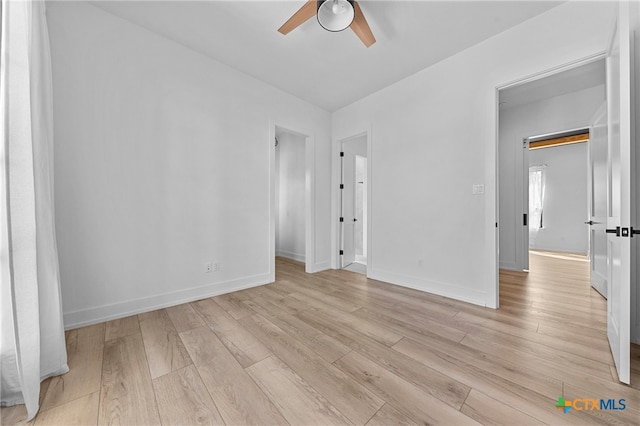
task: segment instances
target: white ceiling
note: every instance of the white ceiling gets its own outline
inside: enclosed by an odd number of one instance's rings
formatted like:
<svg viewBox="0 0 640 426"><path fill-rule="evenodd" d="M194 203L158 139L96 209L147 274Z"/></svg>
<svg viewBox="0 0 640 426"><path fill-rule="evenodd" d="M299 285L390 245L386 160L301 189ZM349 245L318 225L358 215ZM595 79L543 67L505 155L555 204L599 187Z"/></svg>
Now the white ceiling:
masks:
<svg viewBox="0 0 640 426"><path fill-rule="evenodd" d="M368 50L351 30L333 34L323 30L313 18L285 36L276 31L305 1L110 1L91 2L104 10L148 29L329 111L334 111L412 74L558 5L562 1L400 1L360 0L360 5L377 40Z"/></svg>
<svg viewBox="0 0 640 426"><path fill-rule="evenodd" d="M549 76L532 81L507 88L500 91L500 104L501 108L509 108L537 101L578 91L605 84L606 80L605 61L601 59L586 64L553 74Z"/></svg>

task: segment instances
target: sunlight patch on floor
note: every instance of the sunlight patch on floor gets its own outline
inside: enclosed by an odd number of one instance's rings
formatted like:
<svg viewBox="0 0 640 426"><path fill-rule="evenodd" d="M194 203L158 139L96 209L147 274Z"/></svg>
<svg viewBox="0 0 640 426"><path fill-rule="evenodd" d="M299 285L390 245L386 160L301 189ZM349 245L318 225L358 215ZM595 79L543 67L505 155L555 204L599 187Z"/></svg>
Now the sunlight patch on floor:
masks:
<svg viewBox="0 0 640 426"><path fill-rule="evenodd" d="M547 251L535 250L530 250L529 253L530 255L534 255L550 257L566 260L570 260L586 262L590 261L588 256L583 254L562 252Z"/></svg>

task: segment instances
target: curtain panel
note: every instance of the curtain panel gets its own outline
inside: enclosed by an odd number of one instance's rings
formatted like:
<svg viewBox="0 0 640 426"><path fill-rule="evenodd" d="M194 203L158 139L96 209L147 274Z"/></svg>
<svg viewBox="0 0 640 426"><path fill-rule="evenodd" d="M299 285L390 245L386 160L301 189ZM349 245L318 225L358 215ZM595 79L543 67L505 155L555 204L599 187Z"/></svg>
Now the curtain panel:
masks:
<svg viewBox="0 0 640 426"><path fill-rule="evenodd" d="M1 318L0 367L1 374L0 403L4 406L25 403L29 421L37 414L41 381L48 377L65 373L68 369L63 327L59 272L55 233L53 187L53 122L51 61L44 1L2 1L2 21L0 90L2 125L0 216Z"/></svg>
<svg viewBox="0 0 640 426"><path fill-rule="evenodd" d="M546 165L529 166L529 210L530 214L529 229L536 231L543 228L543 214L544 206L545 184L545 179L544 172Z"/></svg>

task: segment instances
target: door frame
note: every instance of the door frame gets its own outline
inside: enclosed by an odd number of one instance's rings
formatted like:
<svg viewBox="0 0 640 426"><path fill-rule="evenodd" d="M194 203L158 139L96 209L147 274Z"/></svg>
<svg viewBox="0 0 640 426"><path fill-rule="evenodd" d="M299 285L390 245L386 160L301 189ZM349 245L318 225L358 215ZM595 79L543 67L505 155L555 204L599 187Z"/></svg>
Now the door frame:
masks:
<svg viewBox="0 0 640 426"><path fill-rule="evenodd" d="M500 143L500 129L499 125L500 115L500 91L512 87L538 80L565 71L585 65L595 61L606 59L607 52L603 51L568 63L561 64L543 71L519 78L495 87L494 106L496 113L494 127L495 125L495 174L496 178L495 183L495 208L496 214L495 243L496 250L495 255L495 291L493 298L495 308L499 308L500 282L500 256L499 258L500 247L499 228L500 220L499 214L500 210L500 163L499 159ZM522 247L523 240L528 242L528 227L522 226L515 245ZM528 182L528 164L525 169L524 164L516 165L516 176L522 176L520 180L524 184L524 177L526 169L526 178ZM516 187L516 193L517 207L523 208L524 198L524 188ZM524 154L515 156L524 162ZM521 136L521 140L534 134L533 132L531 135ZM549 132L548 128L538 133ZM528 202L526 211L528 212Z"/></svg>
<svg viewBox="0 0 640 426"><path fill-rule="evenodd" d="M332 244L334 255L331 257L333 269L341 269L341 261L339 252L341 248L341 228L339 218L342 212L341 202L342 202L340 186L342 169L340 153L344 142L364 136L366 138L367 154L367 227L366 231L367 235L367 253L366 276L370 275L373 263L372 248L372 231L373 227L372 202L373 184L372 180L373 162L371 129L368 128L361 131L348 134L334 139L333 147L333 175L334 179L333 192L334 207L332 221Z"/></svg>
<svg viewBox="0 0 640 426"><path fill-rule="evenodd" d="M290 133L301 136L305 139L305 273L313 273L322 269L317 268L315 248L315 232L316 226L315 203L315 137L314 133L308 129L303 129L296 125L270 121L269 126L268 148L269 156L269 206L269 273L271 282L275 282L275 245L276 215L275 184L276 180L275 157L276 149L275 145L276 127Z"/></svg>

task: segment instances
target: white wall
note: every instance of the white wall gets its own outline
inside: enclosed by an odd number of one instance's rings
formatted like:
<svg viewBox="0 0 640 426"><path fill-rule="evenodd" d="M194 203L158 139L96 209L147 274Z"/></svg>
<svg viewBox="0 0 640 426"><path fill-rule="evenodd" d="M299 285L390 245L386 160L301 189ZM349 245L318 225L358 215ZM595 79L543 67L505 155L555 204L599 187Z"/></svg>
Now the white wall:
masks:
<svg viewBox="0 0 640 426"><path fill-rule="evenodd" d="M587 143L572 144L529 151L529 165L546 165L544 170L545 194L543 209L543 229L529 228L529 248L534 249L551 250L587 254L589 249L589 227L583 222L589 220L588 203L588 147Z"/></svg>
<svg viewBox="0 0 640 426"><path fill-rule="evenodd" d="M568 2L390 86L334 113L333 118L334 151L338 149L338 140L371 129L371 148L370 152L372 224L369 276L375 278L487 306L497 306L496 234L497 208L496 124L497 120L496 87L605 51L615 6L611 3ZM485 194L472 195L473 184L485 184ZM575 31L566 22L580 22L590 31ZM338 157L334 156L334 182L337 182L339 167ZM334 213L337 211L338 191L334 195ZM334 220L334 231L337 236L338 222Z"/></svg>
<svg viewBox="0 0 640 426"><path fill-rule="evenodd" d="M277 222L276 235L276 255L300 261L305 263L305 137L284 132L279 134L278 139L279 143L276 149L276 173L277 177L276 188Z"/></svg>
<svg viewBox="0 0 640 426"><path fill-rule="evenodd" d="M68 328L265 283L272 277L270 157L273 148L273 123L287 123L296 128L309 129L315 139L316 238L314 268L328 268L330 261L330 117L329 113L164 38L82 2L50 2L47 8L52 53L54 93L56 226L60 260L65 324ZM219 262L220 272L204 273L205 262Z"/></svg>
<svg viewBox="0 0 640 426"><path fill-rule="evenodd" d="M522 226L522 214L528 210L523 194L523 139L532 136L579 128L588 127L591 119L605 99L605 90L603 85L564 95L500 110L499 125L499 224L500 268L518 269L524 256L527 256L527 249L524 245L522 235L518 233ZM539 156L541 151L554 150L561 148L551 148L530 152L534 157ZM541 235L546 233L542 240L549 242L550 232L541 231ZM584 206L585 211L587 207L586 200ZM572 244L578 248L580 244ZM584 164L586 171L586 157ZM586 225L582 224L586 232ZM554 242L559 247L559 242Z"/></svg>

